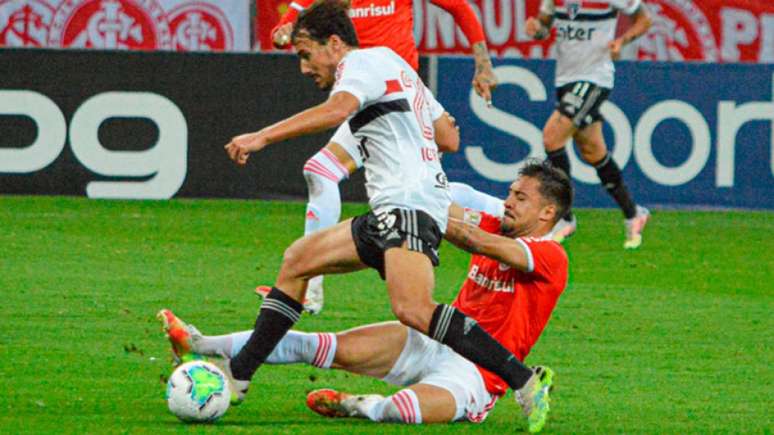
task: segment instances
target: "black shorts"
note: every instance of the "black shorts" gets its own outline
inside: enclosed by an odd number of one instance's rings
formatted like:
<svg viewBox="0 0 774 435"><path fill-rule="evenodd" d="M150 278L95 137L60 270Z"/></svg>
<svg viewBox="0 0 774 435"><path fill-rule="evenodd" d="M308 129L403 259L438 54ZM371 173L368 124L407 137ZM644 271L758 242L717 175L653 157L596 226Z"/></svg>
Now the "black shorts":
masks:
<svg viewBox="0 0 774 435"><path fill-rule="evenodd" d="M385 279L384 262L384 253L387 249L402 246L405 241L409 250L424 253L431 261L433 266L439 266L438 250L442 238L442 234L436 222L426 213L418 210L400 209L393 209L376 214L372 211L354 218L351 225L352 234L360 260L368 266L377 270L383 280Z"/></svg>
<svg viewBox="0 0 774 435"><path fill-rule="evenodd" d="M556 109L563 115L571 119L574 125L578 128L583 128L603 119L599 109L602 103L608 99L611 89L600 87L590 82L584 81L579 81L566 84L557 89Z"/></svg>

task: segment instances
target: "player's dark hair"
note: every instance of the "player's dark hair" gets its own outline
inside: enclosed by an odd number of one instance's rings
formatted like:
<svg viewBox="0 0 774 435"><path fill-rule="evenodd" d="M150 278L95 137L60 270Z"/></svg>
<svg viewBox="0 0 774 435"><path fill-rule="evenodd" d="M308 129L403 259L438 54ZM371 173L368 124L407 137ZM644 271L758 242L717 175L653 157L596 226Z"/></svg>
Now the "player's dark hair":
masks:
<svg viewBox="0 0 774 435"><path fill-rule="evenodd" d="M571 182L569 178L565 172L552 165L549 161L540 161L536 159L529 159L519 172L519 176L528 176L537 179L540 183L539 191L542 196L557 207L555 219L555 222L565 215L572 205L573 197L573 190Z"/></svg>
<svg viewBox="0 0 774 435"><path fill-rule="evenodd" d="M359 47L359 42L353 25L348 13L349 8L348 3L340 0L319 0L308 8L301 12L296 21L291 36L291 41L296 41L300 32L305 32L309 38L321 44L326 44L331 35L338 35L346 44L352 47Z"/></svg>

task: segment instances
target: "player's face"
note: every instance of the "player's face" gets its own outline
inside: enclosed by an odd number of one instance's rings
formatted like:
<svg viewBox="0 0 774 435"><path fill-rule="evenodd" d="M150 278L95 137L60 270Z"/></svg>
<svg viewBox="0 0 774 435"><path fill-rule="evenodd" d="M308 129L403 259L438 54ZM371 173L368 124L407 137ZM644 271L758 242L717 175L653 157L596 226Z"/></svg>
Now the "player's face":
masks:
<svg viewBox="0 0 774 435"><path fill-rule="evenodd" d="M334 55L331 44L322 44L310 38L305 36L301 33L295 38L294 45L295 49L300 60L300 67L302 74L308 76L314 80L316 85L322 90L329 90L333 85L335 81L335 72L339 59Z"/></svg>
<svg viewBox="0 0 774 435"><path fill-rule="evenodd" d="M539 192L540 181L532 177L526 176L521 176L511 185L509 194L505 201L505 210L502 225L502 232L507 235L515 237L529 235L542 226L548 219L552 218L552 208Z"/></svg>

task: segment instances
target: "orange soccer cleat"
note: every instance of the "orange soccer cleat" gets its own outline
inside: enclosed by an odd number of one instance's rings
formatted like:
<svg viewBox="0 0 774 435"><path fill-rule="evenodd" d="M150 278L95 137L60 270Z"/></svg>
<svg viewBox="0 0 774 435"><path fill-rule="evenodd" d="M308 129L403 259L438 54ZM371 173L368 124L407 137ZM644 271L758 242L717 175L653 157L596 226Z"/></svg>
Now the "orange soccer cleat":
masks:
<svg viewBox="0 0 774 435"><path fill-rule="evenodd" d="M351 415L343 404L344 400L351 396L346 393L340 392L330 389L321 389L310 392L307 396L306 404L311 410L326 417L346 417Z"/></svg>
<svg viewBox="0 0 774 435"><path fill-rule="evenodd" d="M169 309L162 309L157 313L157 317L162 323L163 329L167 336L172 347L173 359L176 364L198 358L194 352L193 345L194 335L201 335L197 330L180 319Z"/></svg>

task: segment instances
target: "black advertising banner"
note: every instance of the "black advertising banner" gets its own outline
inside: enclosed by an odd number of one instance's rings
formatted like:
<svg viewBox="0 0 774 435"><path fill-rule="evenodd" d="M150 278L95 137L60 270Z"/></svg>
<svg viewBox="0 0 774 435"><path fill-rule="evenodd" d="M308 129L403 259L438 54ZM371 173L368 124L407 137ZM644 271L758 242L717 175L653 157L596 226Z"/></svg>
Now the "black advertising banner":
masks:
<svg viewBox="0 0 774 435"><path fill-rule="evenodd" d="M234 135L256 130L324 100L327 95L300 73L296 57L287 55L247 54L187 54L167 52L150 53L58 50L0 49L0 194L44 194L87 195L94 198L230 197L239 198L306 197L306 186L301 172L305 161L326 143L333 131L273 145L252 157L246 167L237 167L227 157L223 147ZM344 200L363 200L362 171L341 185Z"/></svg>

